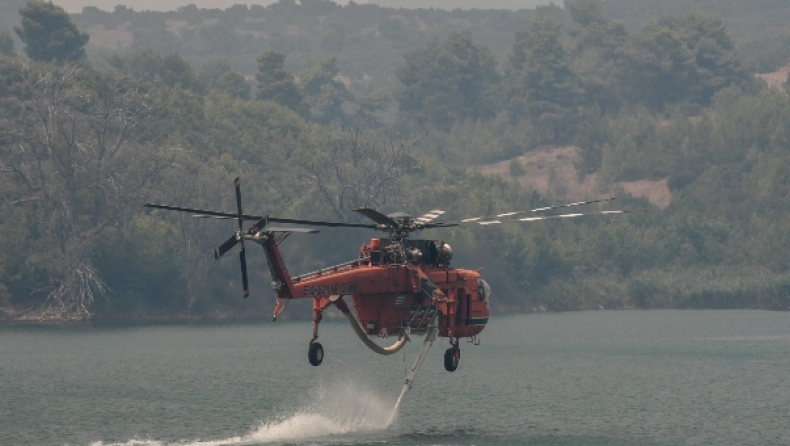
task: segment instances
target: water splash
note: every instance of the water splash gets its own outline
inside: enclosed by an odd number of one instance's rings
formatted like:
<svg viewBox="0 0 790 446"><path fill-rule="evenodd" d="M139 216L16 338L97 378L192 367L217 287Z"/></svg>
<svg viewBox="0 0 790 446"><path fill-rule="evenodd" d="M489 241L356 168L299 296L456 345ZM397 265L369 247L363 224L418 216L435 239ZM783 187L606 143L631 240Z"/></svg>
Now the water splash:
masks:
<svg viewBox="0 0 790 446"><path fill-rule="evenodd" d="M289 415L282 416L277 419L263 422L248 438L255 441L270 441L293 440L363 432L381 431L387 428L392 404L371 391L349 383L339 386L324 387L313 392L312 401L308 406Z"/></svg>
<svg viewBox="0 0 790 446"><path fill-rule="evenodd" d="M95 442L90 446L165 446L169 445L194 446L249 445L283 442L296 443L304 440L314 443L326 437L332 437L332 442L336 443L344 435L381 432L387 429L391 422L392 408L393 402L381 397L372 391L362 388L357 384L347 383L339 385L323 386L309 391L311 401L305 406L294 411L280 413L263 421L248 434L217 440L182 440L172 443L150 440L133 439L123 443L111 443Z"/></svg>

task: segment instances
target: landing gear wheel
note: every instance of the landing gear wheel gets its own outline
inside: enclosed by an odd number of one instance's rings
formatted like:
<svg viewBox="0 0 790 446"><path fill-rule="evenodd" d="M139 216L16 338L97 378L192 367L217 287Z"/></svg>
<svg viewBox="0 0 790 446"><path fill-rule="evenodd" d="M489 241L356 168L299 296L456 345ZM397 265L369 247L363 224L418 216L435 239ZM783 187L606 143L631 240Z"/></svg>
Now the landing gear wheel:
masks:
<svg viewBox="0 0 790 446"><path fill-rule="evenodd" d="M308 357L310 364L314 366L318 366L322 363L324 355L324 351L322 346L319 342L315 342L310 345L308 353Z"/></svg>
<svg viewBox="0 0 790 446"><path fill-rule="evenodd" d="M460 358L460 350L456 347L451 347L446 350L444 357L444 365L445 369L449 372L453 372L457 369Z"/></svg>

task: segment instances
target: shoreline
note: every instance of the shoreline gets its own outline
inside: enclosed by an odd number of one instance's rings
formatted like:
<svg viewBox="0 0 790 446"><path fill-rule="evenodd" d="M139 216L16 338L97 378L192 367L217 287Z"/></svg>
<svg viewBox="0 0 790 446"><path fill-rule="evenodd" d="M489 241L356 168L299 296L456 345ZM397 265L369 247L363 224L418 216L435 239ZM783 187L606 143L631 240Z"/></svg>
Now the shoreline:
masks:
<svg viewBox="0 0 790 446"><path fill-rule="evenodd" d="M219 325L245 323L268 323L302 321L311 321L309 316L295 315L288 317L284 316L273 322L270 317L237 317L226 315L221 317L200 317L196 316L159 318L143 318L121 319L115 318L59 319L38 320L34 319L6 319L0 318L0 327L49 326L55 327L78 326L137 326L182 325ZM661 311L665 310L684 311L785 311L790 311L790 308L748 307L668 307L660 308L652 307L648 308L632 307L577 309L564 310L532 309L517 311L510 309L491 312L491 316L505 316L519 314L523 315L545 313L568 313L605 311L609 312L628 311ZM341 315L325 314L324 318L328 321L340 320L344 319Z"/></svg>

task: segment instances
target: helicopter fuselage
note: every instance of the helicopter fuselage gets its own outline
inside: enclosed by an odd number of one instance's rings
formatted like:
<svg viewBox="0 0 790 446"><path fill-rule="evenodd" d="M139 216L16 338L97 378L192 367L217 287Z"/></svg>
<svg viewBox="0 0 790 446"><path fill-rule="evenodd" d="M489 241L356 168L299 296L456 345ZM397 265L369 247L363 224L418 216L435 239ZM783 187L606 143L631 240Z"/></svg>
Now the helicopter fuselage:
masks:
<svg viewBox="0 0 790 446"><path fill-rule="evenodd" d="M332 295L349 295L356 312L359 323L368 335L385 337L396 336L405 329L414 334L424 334L432 317L438 316L439 336L464 338L478 335L486 325L489 314L487 298L478 271L449 267L422 267L422 272L410 264L375 265L368 260L362 260L321 271L294 279L294 298L312 297L314 310L320 311L328 306Z"/></svg>
<svg viewBox="0 0 790 446"><path fill-rule="evenodd" d="M337 296L349 296L355 309L360 326L368 336L401 336L404 331L413 334L424 334L434 317L438 318L439 336L454 338L473 338L483 330L489 318L488 301L490 290L478 271L452 267L449 263L453 252L443 241L409 240L404 243L385 239L372 239L371 243L362 245L359 259L291 278L288 273L273 237L261 244L266 252L275 289L280 299L313 298L314 319L320 320L320 313L334 302Z"/></svg>

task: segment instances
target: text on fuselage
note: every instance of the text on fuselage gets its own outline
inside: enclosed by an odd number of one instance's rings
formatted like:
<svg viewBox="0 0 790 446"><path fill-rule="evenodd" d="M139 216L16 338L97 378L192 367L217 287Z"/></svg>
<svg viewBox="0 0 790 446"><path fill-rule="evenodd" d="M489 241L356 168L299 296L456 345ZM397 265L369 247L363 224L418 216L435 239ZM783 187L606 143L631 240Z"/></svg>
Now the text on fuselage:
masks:
<svg viewBox="0 0 790 446"><path fill-rule="evenodd" d="M337 284L326 285L304 286L304 296L331 295L339 295L356 294L359 292L358 287L358 283L341 283Z"/></svg>

